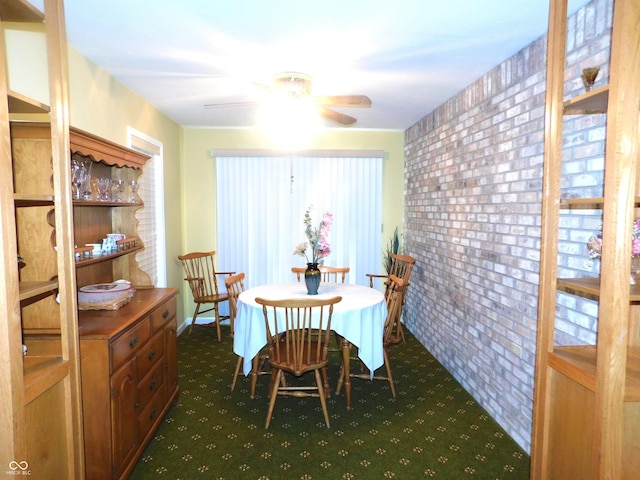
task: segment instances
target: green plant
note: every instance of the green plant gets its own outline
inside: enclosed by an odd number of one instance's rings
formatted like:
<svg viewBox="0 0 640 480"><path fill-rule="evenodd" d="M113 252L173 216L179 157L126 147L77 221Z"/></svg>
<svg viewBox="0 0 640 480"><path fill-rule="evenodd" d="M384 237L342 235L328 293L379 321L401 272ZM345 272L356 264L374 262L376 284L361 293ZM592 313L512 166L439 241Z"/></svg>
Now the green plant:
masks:
<svg viewBox="0 0 640 480"><path fill-rule="evenodd" d="M401 254L401 248L400 237L398 232L398 228L396 227L390 239L384 252L383 265L387 274L389 274L391 270L392 261L391 254Z"/></svg>

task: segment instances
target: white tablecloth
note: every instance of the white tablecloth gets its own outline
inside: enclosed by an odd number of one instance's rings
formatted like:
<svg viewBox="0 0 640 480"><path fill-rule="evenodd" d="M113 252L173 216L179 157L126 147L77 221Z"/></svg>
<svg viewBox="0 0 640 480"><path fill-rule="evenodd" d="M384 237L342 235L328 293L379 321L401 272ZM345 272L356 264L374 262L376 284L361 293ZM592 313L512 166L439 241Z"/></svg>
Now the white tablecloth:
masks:
<svg viewBox="0 0 640 480"><path fill-rule="evenodd" d="M331 329L358 347L358 356L372 372L383 365L383 346L382 342L383 328L387 313L387 308L383 293L375 289L358 285L322 282L316 298L328 298L341 295L343 300L334 306ZM252 360L266 344L266 329L262 307L255 302L255 298L280 299L300 297L308 297L304 282L259 286L246 290L238 297L238 308L234 326L234 352L244 358L244 374L248 376L252 367Z"/></svg>

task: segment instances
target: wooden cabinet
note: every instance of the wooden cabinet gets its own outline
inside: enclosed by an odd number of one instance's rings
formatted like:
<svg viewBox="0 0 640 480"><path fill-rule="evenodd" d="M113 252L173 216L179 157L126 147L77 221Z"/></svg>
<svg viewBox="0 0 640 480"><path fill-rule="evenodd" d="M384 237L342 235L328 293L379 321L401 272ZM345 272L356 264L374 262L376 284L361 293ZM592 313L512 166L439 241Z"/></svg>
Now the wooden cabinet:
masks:
<svg viewBox="0 0 640 480"><path fill-rule="evenodd" d="M135 257L144 247L137 235L136 211L143 207L140 197L127 192L120 198L97 199L94 192L73 200L74 240L77 246L75 264L77 287L122 279L131 281L137 291L128 303L115 310L94 310L82 304L78 320L80 342L86 473L88 479L119 479L128 477L154 432L178 395L177 360L176 289L154 289L148 275L139 268ZM70 126L70 161L87 162L91 167L91 177L129 182L138 180L148 156ZM84 245L100 243L110 233L124 234L126 239L118 242L118 247L98 255L90 254ZM15 130L26 140L47 142L46 129L39 125L29 125Z"/></svg>
<svg viewBox="0 0 640 480"><path fill-rule="evenodd" d="M134 255L144 248L136 232L135 212L143 206L140 197L98 200L92 194L78 198L72 194L71 162L83 160L91 164L92 176L129 181L137 180L148 156L69 126L68 109L66 45L62 0L44 0L44 15L24 0L0 0L0 96L7 100L0 103L0 277L0 350L5 356L0 364L0 427L1 433L0 466L19 475L31 474L36 478L126 478L178 393L175 289L154 289L149 278L138 266ZM8 89L4 22L29 22L28 30L42 33L45 38L51 107ZM90 284L111 282L120 279L130 280L138 291L120 310L89 310L78 313L77 288ZM99 243L108 233L122 233L127 237L106 254L94 256L84 244Z"/></svg>
<svg viewBox="0 0 640 480"><path fill-rule="evenodd" d="M551 4L548 41L544 173L539 311L531 477L537 479L636 479L640 468L640 285L630 286L631 240L633 219L640 216L639 162L640 58L640 7L637 0L614 0L608 84L568 100L564 99L567 16L567 0L553 0ZM563 116L607 114L604 167L604 195L599 198L562 198ZM603 248L599 278L558 278L558 247L561 210L579 215L579 209L594 208L602 211L603 231ZM556 339L556 316L558 291L596 299L598 311L596 343L591 345L578 342L574 345L561 344Z"/></svg>
<svg viewBox="0 0 640 480"><path fill-rule="evenodd" d="M132 358L110 378L111 400L113 416L106 426L111 428L112 455L109 455L109 448L106 453L101 459L101 463L88 454L87 459L89 466L87 473L87 478L119 478L128 463L133 459L140 444L136 419L136 393L137 388L136 381L136 359ZM85 394L97 395L91 385L97 384L96 378L87 378L88 384L85 388ZM93 430L99 430L94 428L91 419L92 414L88 414L87 422L88 440L94 438ZM88 406L92 406L91 397L86 400ZM102 436L103 442L108 437ZM83 344L91 345L84 341ZM90 373L90 369L85 369ZM109 476L111 471L113 476Z"/></svg>
<svg viewBox="0 0 640 480"><path fill-rule="evenodd" d="M176 289L144 289L137 292L131 302L117 311L84 311L79 314L82 374L86 463L86 474L88 479L126 478L129 474L164 416L178 396L177 373L177 353Z"/></svg>
<svg viewBox="0 0 640 480"><path fill-rule="evenodd" d="M0 350L2 357L0 364L0 444L0 471L13 475L29 475L33 478L84 478L84 469L75 278L69 167L67 52L62 1L44 0L44 14L23 0L0 0L0 98L0 240ZM46 49L46 65L41 66L43 72L48 72L49 105L8 89L8 70L11 63L5 56L17 53L6 47L5 29L25 29L45 37ZM39 153L28 149L23 151L13 137L9 119L20 115L25 125L35 114L43 124L50 140ZM23 356L23 344L29 349ZM38 51L33 57L42 57ZM23 45L24 50L33 46Z"/></svg>

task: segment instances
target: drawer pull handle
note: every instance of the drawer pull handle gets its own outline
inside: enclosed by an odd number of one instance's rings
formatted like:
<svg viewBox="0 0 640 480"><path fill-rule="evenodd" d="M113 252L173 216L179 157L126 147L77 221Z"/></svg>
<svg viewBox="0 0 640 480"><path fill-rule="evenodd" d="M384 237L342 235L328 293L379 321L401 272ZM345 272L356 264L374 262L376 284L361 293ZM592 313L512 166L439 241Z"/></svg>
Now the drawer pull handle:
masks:
<svg viewBox="0 0 640 480"><path fill-rule="evenodd" d="M157 379L154 378L150 383L149 388L151 390L153 390L155 387L157 383Z"/></svg>
<svg viewBox="0 0 640 480"><path fill-rule="evenodd" d="M140 402L136 402L135 404L135 408L138 409L139 409L141 405Z"/></svg>
<svg viewBox="0 0 640 480"><path fill-rule="evenodd" d="M151 418L149 419L154 419L156 416L158 412L157 413L157 409L153 409L149 416Z"/></svg>
<svg viewBox="0 0 640 480"><path fill-rule="evenodd" d="M165 320L169 315L169 311L167 310L165 310L162 316Z"/></svg>
<svg viewBox="0 0 640 480"><path fill-rule="evenodd" d="M150 352L148 356L148 359L151 360L155 357L156 353L154 349L153 351Z"/></svg>
<svg viewBox="0 0 640 480"><path fill-rule="evenodd" d="M138 344L139 340L138 336L135 336L130 342L130 347L132 348L136 346Z"/></svg>

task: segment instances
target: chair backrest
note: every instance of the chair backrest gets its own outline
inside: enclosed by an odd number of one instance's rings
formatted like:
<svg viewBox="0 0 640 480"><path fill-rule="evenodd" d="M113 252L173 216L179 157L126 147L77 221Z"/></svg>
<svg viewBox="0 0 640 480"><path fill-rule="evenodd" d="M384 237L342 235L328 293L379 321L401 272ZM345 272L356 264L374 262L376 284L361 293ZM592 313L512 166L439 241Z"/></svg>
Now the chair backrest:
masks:
<svg viewBox="0 0 640 480"><path fill-rule="evenodd" d="M339 295L328 299L304 298L273 300L257 297L256 302L262 305L267 333L267 340L270 351L269 358L273 367L288 371L298 376L310 370L319 368L327 364L328 343L330 338L331 319L334 305L343 299Z"/></svg>
<svg viewBox="0 0 640 480"><path fill-rule="evenodd" d="M408 279L399 278L394 274L390 275L385 295L387 303L387 315L384 326L383 336L383 340L385 344L390 342L390 337L391 337L395 321L399 316L402 306L404 296L404 292L408 284Z"/></svg>
<svg viewBox="0 0 640 480"><path fill-rule="evenodd" d="M178 257L182 264L186 275L185 279L188 283L190 287L195 301L201 301L206 298L218 294L218 284L216 272L214 264L215 250L208 252L194 252Z"/></svg>
<svg viewBox="0 0 640 480"><path fill-rule="evenodd" d="M375 274L367 273L366 275L369 279L371 288L374 288L374 279L384 279L385 290L388 287L389 283L388 279L390 275L395 275L399 278L409 280L411 273L416 261L413 257L406 255L402 255L391 253L389 252L390 266L388 274Z"/></svg>
<svg viewBox="0 0 640 480"><path fill-rule="evenodd" d="M350 269L349 267L334 267L321 265L319 267L322 277L322 281L324 282L345 283L346 274L349 273Z"/></svg>
<svg viewBox="0 0 640 480"><path fill-rule="evenodd" d="M305 267L293 267L292 266L291 271L297 275L297 281L300 282L304 276L304 273L306 269Z"/></svg>
<svg viewBox="0 0 640 480"><path fill-rule="evenodd" d="M402 255L390 253L391 261L391 267L389 275L394 275L401 279L405 279L408 282L413 268L416 262L416 261L413 257L406 255Z"/></svg>
<svg viewBox="0 0 640 480"><path fill-rule="evenodd" d="M237 311L237 301L239 296L244 290L244 285L245 273L240 273L225 278L225 284L229 300L229 306L230 316L235 319Z"/></svg>

